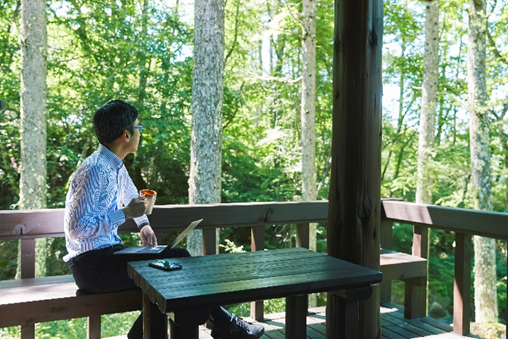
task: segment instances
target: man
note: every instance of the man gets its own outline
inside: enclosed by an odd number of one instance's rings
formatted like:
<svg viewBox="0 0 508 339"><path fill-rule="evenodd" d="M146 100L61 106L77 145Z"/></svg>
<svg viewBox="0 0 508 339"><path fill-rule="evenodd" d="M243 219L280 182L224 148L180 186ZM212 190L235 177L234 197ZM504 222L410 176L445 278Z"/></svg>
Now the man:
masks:
<svg viewBox="0 0 508 339"><path fill-rule="evenodd" d="M66 200L64 225L68 254L63 258L69 265L78 287L82 290L94 293L101 293L136 288L136 284L127 275L127 260L124 256L114 256L115 252L125 248L117 233L119 225L132 218L139 228L142 244L147 246L156 245L157 240L146 215L144 198L140 197L123 163L123 159L129 154L137 152L141 131L145 126L139 125L137 108L121 100L113 100L98 109L95 113L93 122L95 133L100 143L98 149L81 164L71 178ZM210 321L212 325L212 337L218 339L257 339L265 332L261 325L250 324L229 313L221 307L211 307L210 312ZM190 256L185 249L167 249L161 253L142 258L149 259ZM142 338L142 316L135 322L128 335L129 339Z"/></svg>

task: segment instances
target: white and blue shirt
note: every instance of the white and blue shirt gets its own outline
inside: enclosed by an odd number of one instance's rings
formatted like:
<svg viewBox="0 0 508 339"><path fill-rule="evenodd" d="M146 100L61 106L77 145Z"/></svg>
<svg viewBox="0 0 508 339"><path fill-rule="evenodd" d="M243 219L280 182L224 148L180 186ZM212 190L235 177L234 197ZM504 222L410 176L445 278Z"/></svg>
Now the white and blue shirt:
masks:
<svg viewBox="0 0 508 339"><path fill-rule="evenodd" d="M64 229L68 254L63 258L65 262L82 253L115 245L122 242L118 235L118 227L126 221L125 216L121 208L128 205L131 200L139 195L138 191L128 173L121 159L103 145L99 145L98 149L81 164L71 178L65 206ZM133 219L138 225L148 221L147 215Z"/></svg>

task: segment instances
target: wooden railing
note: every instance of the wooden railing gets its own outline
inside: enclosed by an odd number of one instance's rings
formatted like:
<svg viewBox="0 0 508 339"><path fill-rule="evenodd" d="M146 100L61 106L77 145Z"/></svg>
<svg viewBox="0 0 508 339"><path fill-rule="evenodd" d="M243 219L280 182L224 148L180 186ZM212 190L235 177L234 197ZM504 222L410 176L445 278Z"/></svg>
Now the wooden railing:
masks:
<svg viewBox="0 0 508 339"><path fill-rule="evenodd" d="M297 224L297 246L308 247L309 241L309 222L327 222L328 201L315 201L313 202L281 202L193 205L178 205L156 206L149 219L157 233L165 231L182 229L193 219L204 218L199 227L203 229L203 254L216 254L216 228L233 227L251 227L251 242L253 251L264 249L264 226L278 224ZM414 225L417 237L423 227L427 227L455 232L456 239L455 252L454 317L454 331L465 336L469 331L470 314L471 268L471 235L477 235L508 240L508 214L417 204L398 201L382 200L383 211L381 231L381 245L386 248L391 248L392 223L396 222ZM22 249L22 278L34 277L35 267L35 238L63 237L63 208L53 210L21 211L0 211L0 241L8 239L21 239ZM260 301L251 306L251 316L256 319L263 319L263 307ZM120 227L120 232L137 232L134 222L128 222ZM422 253L422 242L417 242L415 253Z"/></svg>
<svg viewBox="0 0 508 339"><path fill-rule="evenodd" d="M391 228L386 225L395 222L414 225L415 231L414 252L425 253L427 249L421 248L427 246L424 241L417 241L425 227L455 232L455 264L453 322L454 332L463 335L470 334L470 306L471 282L472 236L477 235L504 240L508 240L508 214L437 206L411 203L399 201L383 200L382 204L384 212L382 220L382 238L391 239ZM382 242L383 246L388 248L392 244Z"/></svg>
<svg viewBox="0 0 508 339"><path fill-rule="evenodd" d="M328 205L326 201L318 202L287 202L219 204L203 205L177 205L155 206L150 221L159 238L163 231L181 230L187 226L189 222L198 218L204 219L199 228L203 229L203 254L216 254L216 228L233 227L251 227L251 243L253 251L264 249L265 237L264 226L278 224L297 224L297 246L308 247L309 241L309 222L326 222ZM51 210L16 211L0 211L0 240L21 239L21 278L33 278L35 274L35 238L52 238L64 236L63 225L64 209L53 209ZM252 318L263 319L263 302L253 302L251 309ZM119 231L123 233L138 232L137 226L130 220L120 227Z"/></svg>

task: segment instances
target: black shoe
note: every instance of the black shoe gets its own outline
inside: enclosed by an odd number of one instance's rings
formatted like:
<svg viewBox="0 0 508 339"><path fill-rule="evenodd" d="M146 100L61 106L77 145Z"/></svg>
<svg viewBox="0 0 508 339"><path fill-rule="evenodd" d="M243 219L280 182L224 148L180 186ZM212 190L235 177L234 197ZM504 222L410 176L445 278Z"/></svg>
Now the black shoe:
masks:
<svg viewBox="0 0 508 339"><path fill-rule="evenodd" d="M221 327L215 327L212 329L211 336L215 339L257 339L264 334L264 328L262 325L249 323L241 319L234 315L232 315L232 321L228 325Z"/></svg>

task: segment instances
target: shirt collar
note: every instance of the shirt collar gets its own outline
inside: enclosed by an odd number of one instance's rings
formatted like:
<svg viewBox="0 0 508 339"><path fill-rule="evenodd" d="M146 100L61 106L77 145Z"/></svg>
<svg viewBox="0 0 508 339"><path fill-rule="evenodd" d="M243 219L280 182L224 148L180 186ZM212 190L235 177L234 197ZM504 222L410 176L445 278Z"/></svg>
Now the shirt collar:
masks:
<svg viewBox="0 0 508 339"><path fill-rule="evenodd" d="M107 161L108 164L114 169L118 171L123 165L123 161L112 152L105 146L101 144L100 144L98 148L98 152L103 156L104 156Z"/></svg>

